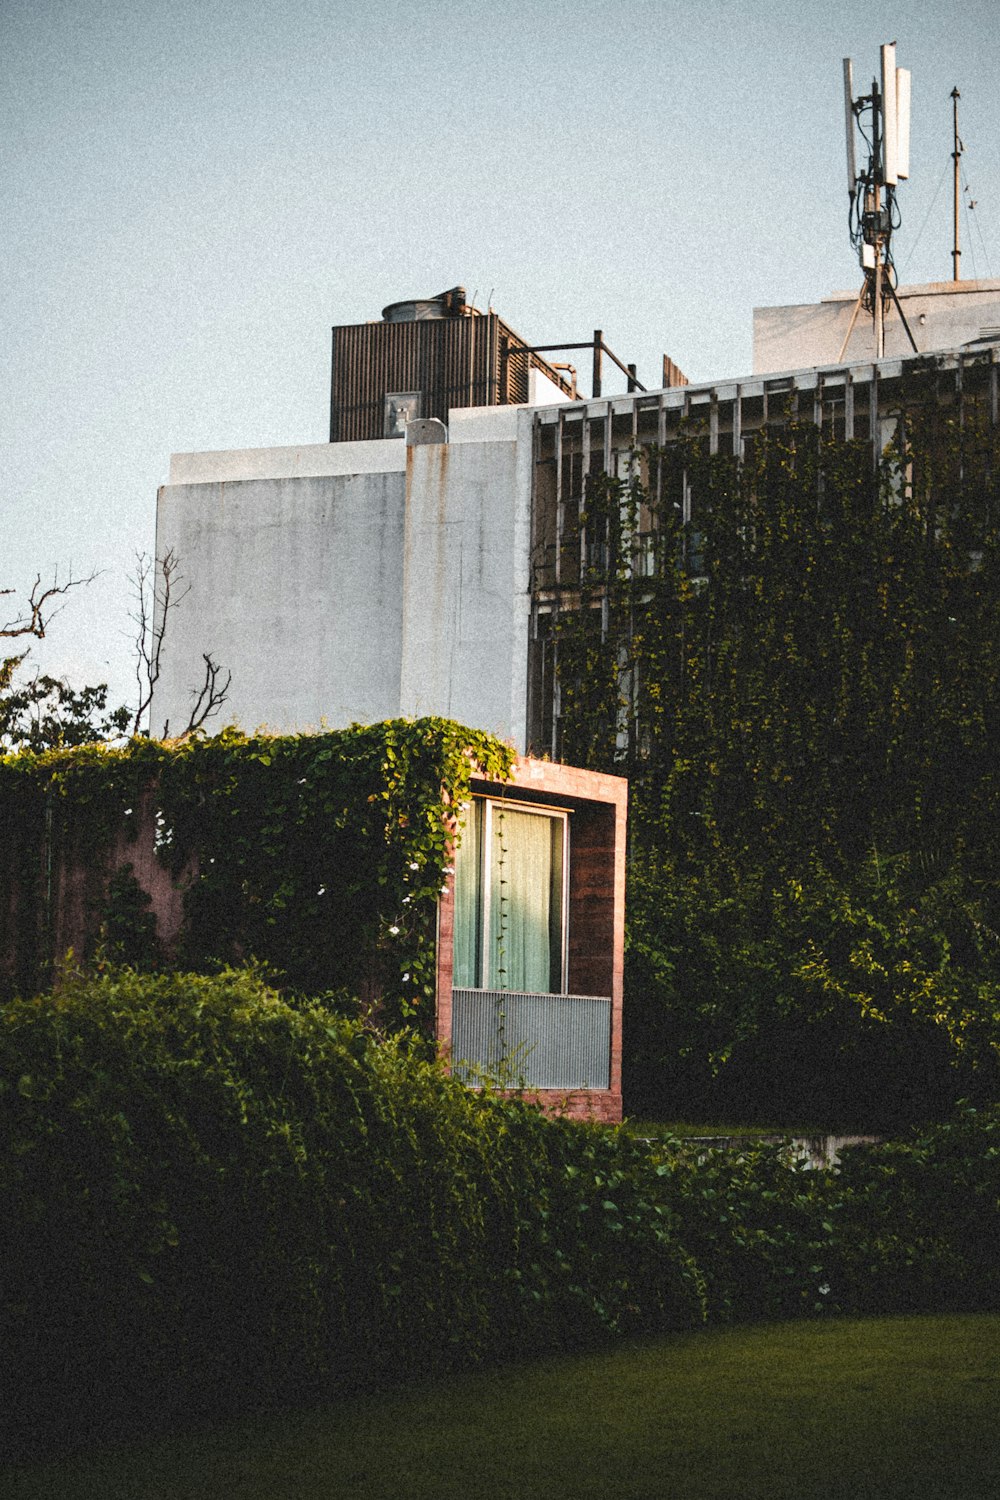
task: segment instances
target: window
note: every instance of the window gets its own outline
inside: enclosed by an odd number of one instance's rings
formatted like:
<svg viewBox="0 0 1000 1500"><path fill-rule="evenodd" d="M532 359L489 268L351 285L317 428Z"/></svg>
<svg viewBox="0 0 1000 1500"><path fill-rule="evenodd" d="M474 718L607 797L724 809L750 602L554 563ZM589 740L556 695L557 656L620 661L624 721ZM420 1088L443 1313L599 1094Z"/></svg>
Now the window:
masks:
<svg viewBox="0 0 1000 1500"><path fill-rule="evenodd" d="M467 809L455 866L455 922L453 982L456 988L498 990L537 994L566 993L568 813L478 796Z"/></svg>

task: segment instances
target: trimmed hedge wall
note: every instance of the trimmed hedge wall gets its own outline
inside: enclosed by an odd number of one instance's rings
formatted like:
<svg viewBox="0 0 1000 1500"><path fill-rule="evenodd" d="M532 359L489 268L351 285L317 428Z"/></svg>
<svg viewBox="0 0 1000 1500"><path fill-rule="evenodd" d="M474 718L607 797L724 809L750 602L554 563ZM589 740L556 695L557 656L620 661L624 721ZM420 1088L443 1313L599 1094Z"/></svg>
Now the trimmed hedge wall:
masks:
<svg viewBox="0 0 1000 1500"><path fill-rule="evenodd" d="M403 1038L386 1041L312 1003L290 1006L248 971L147 977L129 971L67 978L59 993L0 1008L0 1414L15 1449L98 1438L219 1412L312 1399L497 1359L578 1348L607 1338L764 1317L1000 1307L1000 1110L966 1112L905 1142L852 1151L836 1171L790 1167L775 1148L701 1155L677 1141L652 1148L616 1130L547 1118L531 1107L465 1089Z"/></svg>
<svg viewBox="0 0 1000 1500"><path fill-rule="evenodd" d="M121 866L142 851L164 885L170 876L184 892L183 920L172 958L182 967L212 972L228 964L260 961L288 988L315 995L338 990L365 1000L380 996L382 1021L418 1024L433 1035L435 921L449 850L450 818L468 796L473 770L504 782L514 751L493 737L444 719L394 720L315 735L247 736L233 729L175 744L135 738L123 747L96 745L0 758L0 999L44 989L67 946L90 957L101 942L112 961L150 968L164 961L142 892Z"/></svg>
<svg viewBox="0 0 1000 1500"><path fill-rule="evenodd" d="M0 1324L4 1384L0 1404L21 1440L63 1438L209 1410L313 1398L359 1384L440 1370L498 1355L574 1347L617 1330L689 1326L703 1317L699 1278L628 1163L644 1154L598 1129L548 1122L535 1110L471 1092L401 1041L378 1039L316 1005L289 1006L250 972L147 976L125 972L67 979L58 993L0 1009Z"/></svg>

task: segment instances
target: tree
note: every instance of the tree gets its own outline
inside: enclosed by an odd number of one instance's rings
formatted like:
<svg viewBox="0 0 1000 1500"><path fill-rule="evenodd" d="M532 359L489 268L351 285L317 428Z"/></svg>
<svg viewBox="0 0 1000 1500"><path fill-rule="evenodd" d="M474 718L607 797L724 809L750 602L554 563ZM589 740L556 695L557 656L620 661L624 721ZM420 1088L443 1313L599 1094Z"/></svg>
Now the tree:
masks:
<svg viewBox="0 0 1000 1500"><path fill-rule="evenodd" d="M160 676L163 649L171 615L188 593L176 556L171 550L160 559L137 553L135 574L131 579L135 608L129 614L135 626L135 665L138 690L135 707L107 708L107 683L75 688L67 681L38 672L26 680L18 680L29 651L0 659L0 749L29 748L36 751L148 733L148 713L155 686ZM0 628L0 639L44 639L71 589L87 585L100 575L95 571L84 577L69 576L61 583L57 571L48 585L38 573L27 597ZM184 739L202 729L226 701L231 679L209 653L203 653L204 677L200 686L192 691L193 704L185 726L175 738ZM16 600L17 590L4 587L0 596ZM164 725L164 738L169 736L169 725Z"/></svg>
<svg viewBox="0 0 1000 1500"><path fill-rule="evenodd" d="M190 585L184 587L179 560L171 548L159 559L144 553L136 553L136 571L130 578L135 606L130 615L136 629L136 675L139 695L131 729L134 735L149 731L145 724L156 685L161 675L163 650L171 615L190 591ZM186 725L176 738L184 739L201 729L220 709L226 700L232 679L229 671L222 680L223 670L210 653L201 653L205 670L202 684L190 694L195 700ZM170 738L168 720L164 725L163 738Z"/></svg>
<svg viewBox="0 0 1000 1500"><path fill-rule="evenodd" d="M0 748L26 747L35 750L79 744L124 734L132 717L126 707L107 711L107 683L75 690L67 681L36 672L27 682L17 683L16 675L29 655L27 651L0 660ZM39 572L26 599L0 629L0 639L46 638L51 621L62 611L69 590L89 585L99 575L95 570L83 577L68 576L62 583L56 570L51 583L45 584ZM0 588L0 597L16 599L16 589Z"/></svg>
<svg viewBox="0 0 1000 1500"><path fill-rule="evenodd" d="M37 672L26 682L18 684L14 675L27 657L25 653L0 662L0 747L24 747L36 751L119 737L126 733L132 718L131 712L125 705L107 711L107 683L75 689L65 681Z"/></svg>
<svg viewBox="0 0 1000 1500"><path fill-rule="evenodd" d="M19 607L15 616L0 628L0 638L18 638L30 635L38 639L45 638L49 624L64 606L65 597L72 588L90 585L99 574L95 570L85 577L74 578L70 569L69 577L60 584L57 570L50 585L43 585L41 573L37 574L26 604ZM0 597L15 597L17 590L10 588L0 589Z"/></svg>

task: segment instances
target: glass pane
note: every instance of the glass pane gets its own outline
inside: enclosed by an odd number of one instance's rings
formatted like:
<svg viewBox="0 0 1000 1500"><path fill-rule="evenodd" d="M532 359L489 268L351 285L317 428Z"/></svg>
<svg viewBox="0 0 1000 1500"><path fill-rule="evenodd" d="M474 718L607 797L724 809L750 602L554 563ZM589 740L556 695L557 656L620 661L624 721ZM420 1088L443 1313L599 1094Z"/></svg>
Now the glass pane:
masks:
<svg viewBox="0 0 1000 1500"><path fill-rule="evenodd" d="M489 855L490 900L489 905L489 946L486 987L540 993L559 992L562 980L562 819L492 804L492 834Z"/></svg>
<svg viewBox="0 0 1000 1500"><path fill-rule="evenodd" d="M455 915L453 985L460 988L475 988L481 985L480 961L482 944L482 832L484 808L481 800L475 800L465 813L465 821L455 859Z"/></svg>

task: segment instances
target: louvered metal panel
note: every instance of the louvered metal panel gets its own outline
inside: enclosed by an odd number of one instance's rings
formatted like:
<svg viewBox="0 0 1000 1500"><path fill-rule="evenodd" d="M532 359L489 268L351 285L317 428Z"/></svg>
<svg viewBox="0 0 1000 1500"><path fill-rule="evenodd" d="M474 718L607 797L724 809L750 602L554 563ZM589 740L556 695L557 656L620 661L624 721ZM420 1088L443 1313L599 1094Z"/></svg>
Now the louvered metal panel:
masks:
<svg viewBox="0 0 1000 1500"><path fill-rule="evenodd" d="M610 1087L611 999L602 997L549 995L484 990L454 989L453 998L452 1052L458 1076L475 1083L475 1068L500 1074L503 1082L532 1088L561 1089L606 1089Z"/></svg>
<svg viewBox="0 0 1000 1500"><path fill-rule="evenodd" d="M528 353L522 339L494 313L399 322L373 322L332 328L331 406L330 442L379 439L384 435L384 402L386 394L420 391L422 398L421 416L448 420L449 409L527 402L529 370L533 365L570 394L569 383L540 356Z"/></svg>

